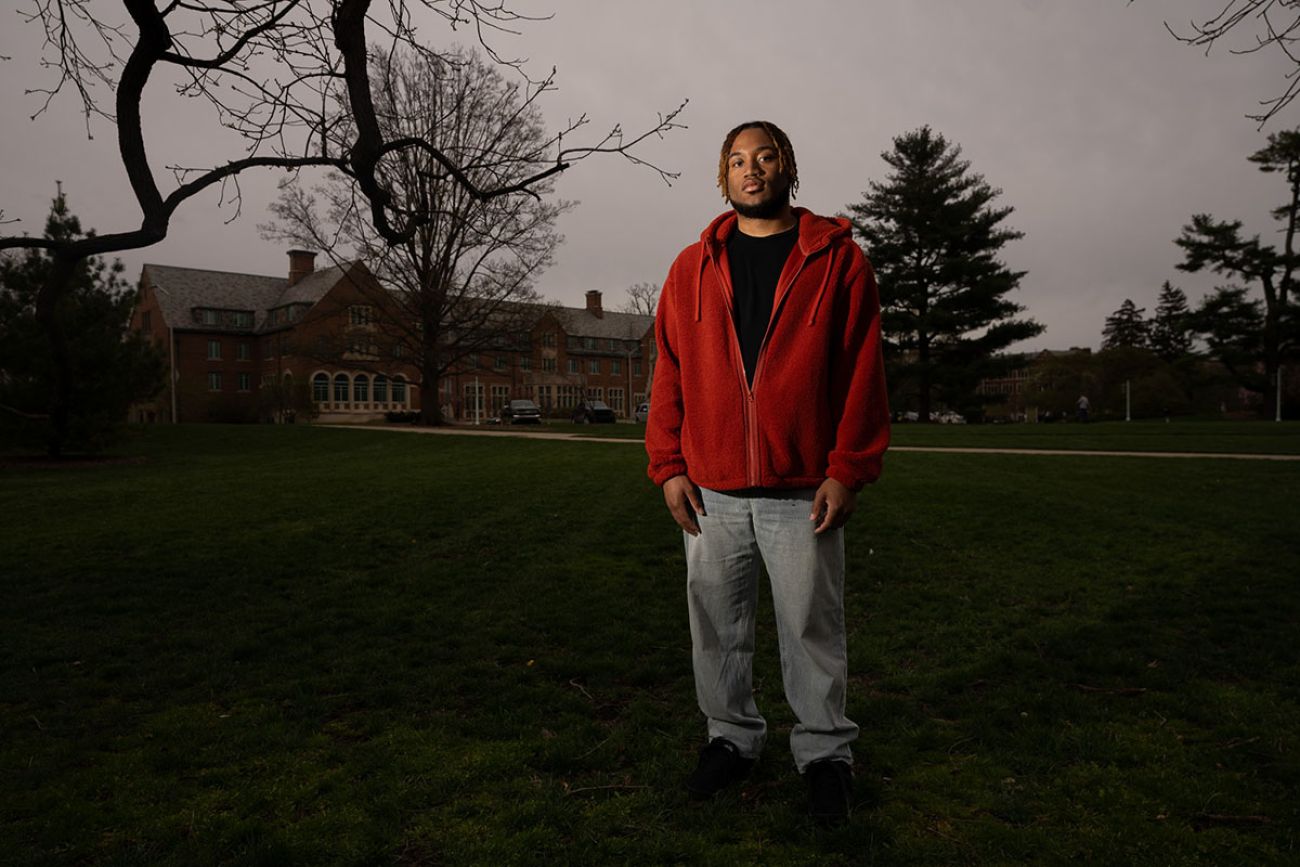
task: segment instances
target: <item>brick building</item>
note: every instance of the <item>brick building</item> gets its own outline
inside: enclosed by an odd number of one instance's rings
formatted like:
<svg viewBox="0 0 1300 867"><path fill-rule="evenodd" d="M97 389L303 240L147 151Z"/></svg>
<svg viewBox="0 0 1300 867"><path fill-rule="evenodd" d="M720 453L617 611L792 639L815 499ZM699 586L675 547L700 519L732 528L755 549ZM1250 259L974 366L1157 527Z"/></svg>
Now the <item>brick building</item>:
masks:
<svg viewBox="0 0 1300 867"><path fill-rule="evenodd" d="M525 347L518 350L482 353L467 357L459 369L443 380L440 401L444 416L469 421L491 417L511 398L528 398L536 401L546 415L563 417L582 400L602 400L620 417L631 418L637 405L648 398L655 348L652 316L603 310L601 291L587 291L585 308L542 307Z"/></svg>
<svg viewBox="0 0 1300 867"><path fill-rule="evenodd" d="M322 421L361 421L381 418L385 412L419 410L423 396L418 368L400 359L398 348L378 346L392 330L380 327L385 317L400 316L362 262L314 269L315 253L290 250L287 278L146 264L142 271L131 328L149 335L163 348L171 373L168 387L153 401L133 408L134 421L283 421L295 418L295 408L310 400ZM533 398L549 415L564 415L583 398L605 400L619 416L629 417L648 393L654 349L653 317L603 311L600 292L592 290L584 308L541 306L529 336L511 348L470 355L441 382L437 400L445 416L470 421L491 418L510 398Z"/></svg>

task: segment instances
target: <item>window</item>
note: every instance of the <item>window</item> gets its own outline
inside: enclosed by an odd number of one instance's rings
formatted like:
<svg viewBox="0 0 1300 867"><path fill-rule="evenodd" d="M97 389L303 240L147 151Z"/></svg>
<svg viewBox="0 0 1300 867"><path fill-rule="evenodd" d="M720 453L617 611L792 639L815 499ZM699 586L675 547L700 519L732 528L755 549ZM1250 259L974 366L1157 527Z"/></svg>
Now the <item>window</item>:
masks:
<svg viewBox="0 0 1300 867"><path fill-rule="evenodd" d="M570 358L568 361L567 369L569 374L577 374L579 370L578 360Z"/></svg>
<svg viewBox="0 0 1300 867"><path fill-rule="evenodd" d="M344 373L335 374L334 381L334 402L337 404L346 404L348 400L350 385L348 378Z"/></svg>
<svg viewBox="0 0 1300 867"><path fill-rule="evenodd" d="M479 365L479 359L477 354L470 354L466 356L466 360L465 362L468 369L477 369Z"/></svg>
<svg viewBox="0 0 1300 867"><path fill-rule="evenodd" d="M607 342L607 348L612 351L617 350L618 348L616 340L611 338Z"/></svg>
<svg viewBox="0 0 1300 867"><path fill-rule="evenodd" d="M494 366L496 370L501 371L507 369L507 360L505 356L498 355L496 356Z"/></svg>
<svg viewBox="0 0 1300 867"><path fill-rule="evenodd" d="M615 359L610 361L611 367L610 374L616 375L620 375L622 371L622 365L621 360Z"/></svg>
<svg viewBox="0 0 1300 867"><path fill-rule="evenodd" d="M509 400L510 394L510 390L509 386L499 385L493 385L491 388L491 411L494 413L499 413Z"/></svg>
<svg viewBox="0 0 1300 867"><path fill-rule="evenodd" d="M527 371L532 369L532 361L531 356L524 355L520 357L519 362L520 369Z"/></svg>
<svg viewBox="0 0 1300 867"><path fill-rule="evenodd" d="M382 375L376 375L374 382L374 399L376 403L386 403L388 399L388 381L386 377Z"/></svg>
<svg viewBox="0 0 1300 867"><path fill-rule="evenodd" d="M249 328L253 327L254 321L253 313L250 311L236 311L234 314L234 326L241 328Z"/></svg>
<svg viewBox="0 0 1300 867"><path fill-rule="evenodd" d="M209 391L218 392L222 391L222 373L213 371L208 373L208 387Z"/></svg>
<svg viewBox="0 0 1300 867"><path fill-rule="evenodd" d="M369 403L369 379L367 375L363 374L358 374L355 378L353 384L353 388L354 402L359 403Z"/></svg>
<svg viewBox="0 0 1300 867"><path fill-rule="evenodd" d="M536 401L543 410L548 410L553 407L553 391L552 386L545 385L535 387Z"/></svg>
<svg viewBox="0 0 1300 867"><path fill-rule="evenodd" d="M584 349L595 349L595 339L590 337L585 337L582 342Z"/></svg>
<svg viewBox="0 0 1300 867"><path fill-rule="evenodd" d="M610 388L608 391L608 401L612 410L617 414L624 414L624 389L620 388Z"/></svg>
<svg viewBox="0 0 1300 867"><path fill-rule="evenodd" d="M586 389L586 396L588 400L604 400L604 389L601 387L590 387Z"/></svg>
<svg viewBox="0 0 1300 867"><path fill-rule="evenodd" d="M633 393L633 406L639 407L642 403L646 402L646 395L643 393Z"/></svg>
<svg viewBox="0 0 1300 867"><path fill-rule="evenodd" d="M329 378L327 374L323 373L318 373L313 377L312 384L312 394L313 400L317 403L324 403L328 401L329 397Z"/></svg>
<svg viewBox="0 0 1300 867"><path fill-rule="evenodd" d="M219 317L218 312L214 309L205 309L207 308L201 310L201 322L205 325L217 325L219 322Z"/></svg>
<svg viewBox="0 0 1300 867"><path fill-rule="evenodd" d="M475 418L486 411L486 407L482 406L484 388L482 384L471 384L464 385L464 401L462 407L463 416L469 418Z"/></svg>
<svg viewBox="0 0 1300 867"><path fill-rule="evenodd" d="M394 403L405 404L406 400L406 382L404 378L399 375L392 382L392 399Z"/></svg>
<svg viewBox="0 0 1300 867"><path fill-rule="evenodd" d="M273 309L268 312L267 321L268 326L278 324L280 317L280 311L277 309Z"/></svg>
<svg viewBox="0 0 1300 867"><path fill-rule="evenodd" d="M263 341L263 355L268 358L272 358L275 357L275 342L274 337L266 337Z"/></svg>
<svg viewBox="0 0 1300 867"><path fill-rule="evenodd" d="M542 346L553 348L557 346L557 336L555 332L547 332L542 335Z"/></svg>
<svg viewBox="0 0 1300 867"><path fill-rule="evenodd" d="M247 373L238 373L238 390L241 392L247 392L251 391L251 374Z"/></svg>
<svg viewBox="0 0 1300 867"><path fill-rule="evenodd" d="M349 321L352 326L369 326L373 321L373 308L368 305L351 305L349 308Z"/></svg>
<svg viewBox="0 0 1300 867"><path fill-rule="evenodd" d="M144 311L141 315L141 326L142 330L147 332L151 330L151 311Z"/></svg>
<svg viewBox="0 0 1300 867"><path fill-rule="evenodd" d="M548 357L542 359L542 370L545 372L557 372L557 360L554 358Z"/></svg>
<svg viewBox="0 0 1300 867"><path fill-rule="evenodd" d="M237 344L237 359L240 361L250 361L252 357L251 344L245 341L242 341Z"/></svg>
<svg viewBox="0 0 1300 867"><path fill-rule="evenodd" d="M567 409L574 407L579 401L578 390L576 386L566 385L558 386L558 406Z"/></svg>
<svg viewBox="0 0 1300 867"><path fill-rule="evenodd" d="M588 369L590 374L600 374L600 361L597 359L589 360Z"/></svg>
<svg viewBox="0 0 1300 867"><path fill-rule="evenodd" d="M642 364L641 360L637 359L632 362L632 372L634 376L640 376L642 373Z"/></svg>
<svg viewBox="0 0 1300 867"><path fill-rule="evenodd" d="M207 360L221 360L221 345L220 340L212 339L207 340Z"/></svg>
<svg viewBox="0 0 1300 867"><path fill-rule="evenodd" d="M400 343L394 343L392 351L392 357L395 359L400 359L404 357L404 346Z"/></svg>

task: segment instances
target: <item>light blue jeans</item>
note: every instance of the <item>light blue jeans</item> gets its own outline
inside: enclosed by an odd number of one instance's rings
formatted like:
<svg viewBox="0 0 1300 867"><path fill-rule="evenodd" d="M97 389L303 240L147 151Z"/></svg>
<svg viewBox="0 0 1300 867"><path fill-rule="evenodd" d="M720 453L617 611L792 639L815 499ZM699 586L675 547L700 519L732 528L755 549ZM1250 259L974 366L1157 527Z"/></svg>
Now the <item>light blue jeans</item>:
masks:
<svg viewBox="0 0 1300 867"><path fill-rule="evenodd" d="M760 565L766 567L773 595L785 695L798 720L790 735L791 750L799 773L817 759L834 758L852 762L851 747L859 728L845 716L847 661L843 605L844 545L842 528L816 536L809 516L815 491L809 489L724 492L700 489L705 514L697 516L701 535L684 534L687 565L687 584L694 671L698 703L707 720L709 738L722 737L734 742L744 757L758 757L766 737L766 722L757 709L752 692L752 664L755 642L755 616Z"/></svg>

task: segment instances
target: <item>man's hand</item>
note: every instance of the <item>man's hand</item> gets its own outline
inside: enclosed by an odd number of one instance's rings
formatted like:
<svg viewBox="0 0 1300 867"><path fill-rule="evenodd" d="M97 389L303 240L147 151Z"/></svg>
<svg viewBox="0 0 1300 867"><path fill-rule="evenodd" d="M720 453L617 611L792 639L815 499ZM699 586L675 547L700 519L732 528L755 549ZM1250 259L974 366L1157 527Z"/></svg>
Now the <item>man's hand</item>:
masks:
<svg viewBox="0 0 1300 867"><path fill-rule="evenodd" d="M668 508L674 519L685 532L698 537L700 530L695 516L705 514L697 488L687 475L683 474L668 479L662 486L664 498Z"/></svg>
<svg viewBox="0 0 1300 867"><path fill-rule="evenodd" d="M815 495L810 520L817 523L814 533L819 535L829 530L838 529L846 523L856 508L856 494L840 482L832 478L827 478L818 488Z"/></svg>

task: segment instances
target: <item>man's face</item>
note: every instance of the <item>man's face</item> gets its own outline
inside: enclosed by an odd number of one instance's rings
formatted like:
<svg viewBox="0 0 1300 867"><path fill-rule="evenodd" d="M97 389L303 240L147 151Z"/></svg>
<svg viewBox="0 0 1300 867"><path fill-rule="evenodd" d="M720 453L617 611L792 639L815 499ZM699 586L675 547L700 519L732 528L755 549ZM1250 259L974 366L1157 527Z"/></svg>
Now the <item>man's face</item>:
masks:
<svg viewBox="0 0 1300 867"><path fill-rule="evenodd" d="M779 168L778 152L773 141L761 127L751 127L737 134L728 157L727 182L728 199L740 216L757 219L770 219L778 216L788 207L790 199L790 184L788 175Z"/></svg>

